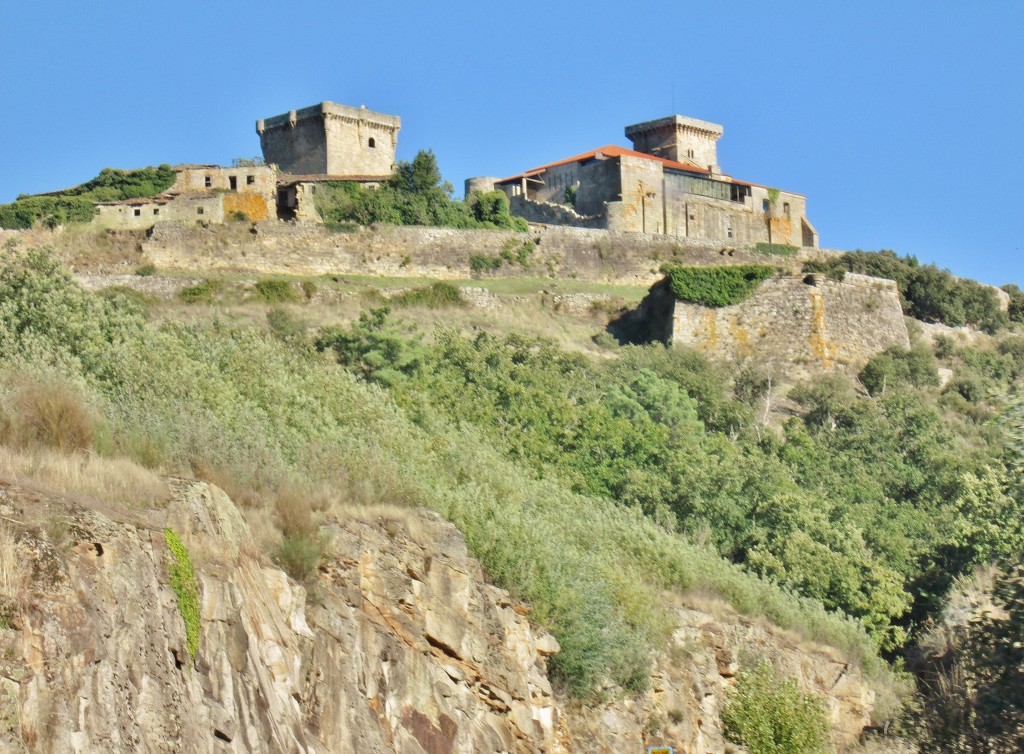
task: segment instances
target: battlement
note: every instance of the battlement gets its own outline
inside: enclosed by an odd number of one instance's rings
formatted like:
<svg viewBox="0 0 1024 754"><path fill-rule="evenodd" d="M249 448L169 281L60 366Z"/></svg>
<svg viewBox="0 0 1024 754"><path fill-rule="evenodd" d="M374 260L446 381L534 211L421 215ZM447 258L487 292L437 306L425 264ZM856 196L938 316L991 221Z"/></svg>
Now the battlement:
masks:
<svg viewBox="0 0 1024 754"><path fill-rule="evenodd" d="M261 137L267 129L295 127L301 122L334 117L350 123L361 123L372 124L386 130L398 131L401 126L401 117L372 111L364 107L353 107L325 101L316 105L257 120L256 125L257 132Z"/></svg>
<svg viewBox="0 0 1024 754"><path fill-rule="evenodd" d="M625 135L633 142L634 150L673 161L692 164L705 169L718 170L716 143L724 133L723 125L679 115L673 115L666 117L630 125L625 128Z"/></svg>

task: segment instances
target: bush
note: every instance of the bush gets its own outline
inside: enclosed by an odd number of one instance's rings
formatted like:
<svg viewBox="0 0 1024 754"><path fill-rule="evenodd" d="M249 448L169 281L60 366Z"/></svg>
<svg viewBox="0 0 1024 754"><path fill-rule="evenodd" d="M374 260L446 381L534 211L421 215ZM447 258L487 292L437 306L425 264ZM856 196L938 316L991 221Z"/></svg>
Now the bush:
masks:
<svg viewBox="0 0 1024 754"><path fill-rule="evenodd" d="M0 419L0 432L5 443L19 447L44 446L64 451L85 450L92 449L97 422L91 411L87 408L81 395L66 384L51 380L45 380L40 382L23 386L6 399Z"/></svg>
<svg viewBox="0 0 1024 754"><path fill-rule="evenodd" d="M181 290L178 295L181 300L186 303L210 303L222 291L223 287L221 281L211 280L206 280L201 283L187 287Z"/></svg>
<svg viewBox="0 0 1024 754"><path fill-rule="evenodd" d="M323 544L314 537L299 535L284 535L275 555L275 560L290 577L300 583L309 585L316 573L323 556Z"/></svg>
<svg viewBox="0 0 1024 754"><path fill-rule="evenodd" d="M462 307L466 305L466 301L460 289L456 286L446 282L440 281L427 286L404 292L390 299L390 303L398 307L419 306L434 309L448 307Z"/></svg>
<svg viewBox="0 0 1024 754"><path fill-rule="evenodd" d="M665 264L661 271L667 274L672 292L679 300L711 307L721 307L737 304L750 298L757 289L761 282L774 275L774 268L762 265L746 265L711 267L691 267L675 264Z"/></svg>
<svg viewBox="0 0 1024 754"><path fill-rule="evenodd" d="M883 394L887 389L910 385L915 387L938 386L939 380L936 361L933 353L928 347L918 347L908 350L894 345L870 360L859 374L859 378L872 396Z"/></svg>
<svg viewBox="0 0 1024 754"><path fill-rule="evenodd" d="M792 256L797 253L798 249L795 245L760 242L755 244L754 251L759 254L774 256Z"/></svg>
<svg viewBox="0 0 1024 754"><path fill-rule="evenodd" d="M150 263L143 265L136 269L135 274L142 277L151 276L156 274L157 270L156 266Z"/></svg>
<svg viewBox="0 0 1024 754"><path fill-rule="evenodd" d="M265 302L273 304L278 303L292 302L296 301L298 297L291 283L285 280L268 279L259 281L254 285L254 290L257 296Z"/></svg>
<svg viewBox="0 0 1024 754"><path fill-rule="evenodd" d="M780 679L767 662L762 660L739 672L735 688L730 694L721 715L725 734L728 739L746 748L749 754L822 754L830 750L828 717L824 702L813 695L801 691L792 679Z"/></svg>

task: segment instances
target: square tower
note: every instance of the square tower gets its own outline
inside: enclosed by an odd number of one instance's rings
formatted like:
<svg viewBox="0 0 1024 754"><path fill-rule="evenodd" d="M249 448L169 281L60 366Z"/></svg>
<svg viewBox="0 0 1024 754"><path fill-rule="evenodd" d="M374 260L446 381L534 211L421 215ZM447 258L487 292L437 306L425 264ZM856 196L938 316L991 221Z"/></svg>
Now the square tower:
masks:
<svg viewBox="0 0 1024 754"><path fill-rule="evenodd" d="M716 143L723 133L723 127L718 124L678 115L668 117L627 126L624 133L633 143L634 150L640 152L682 163L686 163L718 173L717 150Z"/></svg>
<svg viewBox="0 0 1024 754"><path fill-rule="evenodd" d="M299 175L305 174L386 177L394 171L397 136L401 123L400 117L374 112L362 107L356 108L325 101L320 104L257 121L256 125L265 162L278 165L283 172Z"/></svg>

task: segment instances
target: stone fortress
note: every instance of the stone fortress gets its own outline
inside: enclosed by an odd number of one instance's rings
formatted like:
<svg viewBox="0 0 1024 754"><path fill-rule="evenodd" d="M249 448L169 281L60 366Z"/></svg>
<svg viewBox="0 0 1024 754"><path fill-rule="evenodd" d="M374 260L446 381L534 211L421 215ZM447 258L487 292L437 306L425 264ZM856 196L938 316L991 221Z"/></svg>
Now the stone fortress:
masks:
<svg viewBox="0 0 1024 754"><path fill-rule="evenodd" d="M689 265L773 264L781 274L763 284L750 301L713 310L672 299L656 303L652 326L665 340L738 361L752 356L802 371L860 364L889 346L910 343L895 287L891 282L853 276L842 282L799 274L801 260L820 254L817 232L807 217L805 196L733 178L718 167L717 143L724 131L720 125L678 115L628 126L624 131L634 148L609 145L504 178L469 178L465 192L501 190L508 196L511 210L531 223L529 232L383 226L336 234L323 226L315 205L316 189L325 182L347 181L375 187L392 175L401 120L396 116L326 102L256 121L265 164L248 166L180 165L173 187L158 197L100 204L97 222L108 227L148 229L142 252L158 266L192 271L241 270L271 274L351 274L462 279L479 276L473 258L499 259L511 245L530 247L530 268L497 265L487 276L542 275L546 277L648 285L661 281L660 261L673 260ZM794 256L766 257L756 247L765 243L785 249ZM213 226L242 218L254 223L218 231Z"/></svg>
<svg viewBox="0 0 1024 754"><path fill-rule="evenodd" d="M534 222L656 234L689 239L712 239L730 243L770 243L800 247L818 247L818 233L806 216L806 196L739 180L722 173L717 161L717 142L724 132L721 125L678 115L663 118L627 126L624 133L633 142L633 149L609 145L532 169L506 179L472 178L466 181L466 191L500 189L508 195L513 213Z"/></svg>

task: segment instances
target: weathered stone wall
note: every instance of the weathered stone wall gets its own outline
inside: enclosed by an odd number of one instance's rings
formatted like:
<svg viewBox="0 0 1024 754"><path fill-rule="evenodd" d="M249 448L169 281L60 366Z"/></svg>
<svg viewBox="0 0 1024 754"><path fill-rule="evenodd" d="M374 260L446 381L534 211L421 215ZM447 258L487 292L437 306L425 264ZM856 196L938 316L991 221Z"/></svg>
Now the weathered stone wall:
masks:
<svg viewBox="0 0 1024 754"><path fill-rule="evenodd" d="M525 199L521 196L514 196L510 201L510 209L512 214L523 218L532 223L567 225L577 227L602 228L605 224L605 218L598 216L583 216L579 214L570 206L556 203L536 201Z"/></svg>
<svg viewBox="0 0 1024 754"><path fill-rule="evenodd" d="M672 344L700 349L714 357L738 361L752 357L760 361L807 373L840 365L860 366L872 356L891 346L909 347L909 338L895 282L849 273L842 282L819 275L774 278L763 282L752 298L734 306L712 308L676 301L672 318Z"/></svg>
<svg viewBox="0 0 1024 754"><path fill-rule="evenodd" d="M239 234L233 229L168 223L157 225L143 245L144 256L159 267L197 271L223 270L296 275L351 274L458 279L480 276L471 269L471 256L497 257L504 250L532 241L536 245L525 268L516 263L483 274L488 277L560 277L651 286L661 276L658 270L662 263L672 259L696 265L734 264L755 262L774 264L795 271L799 269L799 258L770 258L710 241L704 242L635 233L625 233L557 226L523 232L414 227L377 226L350 233L333 233L316 224L258 223L250 233Z"/></svg>
<svg viewBox="0 0 1024 754"><path fill-rule="evenodd" d="M102 228L145 229L164 222L188 224L207 223L222 223L225 218L225 198L229 194L215 193L207 194L190 194L168 199L145 199L98 205L98 213L93 223ZM265 200L257 194L248 194L244 200L255 205L262 204L265 208Z"/></svg>

